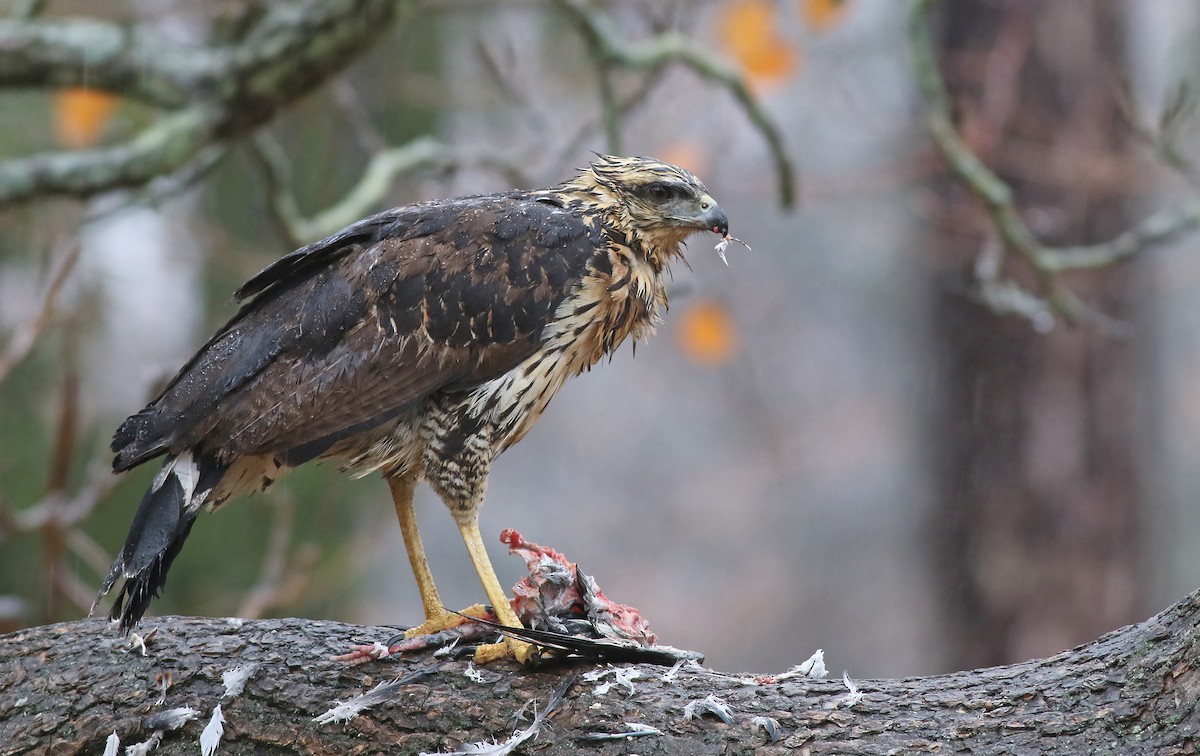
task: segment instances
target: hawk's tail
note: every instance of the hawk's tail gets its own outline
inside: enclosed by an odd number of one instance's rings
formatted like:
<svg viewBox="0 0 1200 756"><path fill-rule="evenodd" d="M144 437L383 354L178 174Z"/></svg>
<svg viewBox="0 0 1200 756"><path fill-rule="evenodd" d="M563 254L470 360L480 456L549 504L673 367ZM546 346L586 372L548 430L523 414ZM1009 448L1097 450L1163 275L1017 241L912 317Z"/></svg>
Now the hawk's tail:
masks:
<svg viewBox="0 0 1200 756"><path fill-rule="evenodd" d="M145 612L149 604L165 584L166 574L188 535L201 506L223 475L228 466L211 458L195 457L189 451L176 456L169 456L144 497L137 511L124 547L111 566L92 607L92 612L120 578L125 578L109 615L110 620L119 620L121 633L128 633Z"/></svg>

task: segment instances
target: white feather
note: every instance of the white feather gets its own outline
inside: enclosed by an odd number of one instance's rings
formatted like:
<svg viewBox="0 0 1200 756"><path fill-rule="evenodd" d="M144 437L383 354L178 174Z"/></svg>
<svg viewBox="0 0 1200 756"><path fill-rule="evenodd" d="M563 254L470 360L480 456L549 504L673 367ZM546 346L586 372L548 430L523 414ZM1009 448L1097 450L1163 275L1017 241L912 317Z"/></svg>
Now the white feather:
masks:
<svg viewBox="0 0 1200 756"><path fill-rule="evenodd" d="M126 747L125 752L125 756L146 756L159 745L163 737L163 730L157 730L145 741Z"/></svg>
<svg viewBox="0 0 1200 756"><path fill-rule="evenodd" d="M342 722L350 720L366 709L390 699L406 684L400 679L380 683L367 692L337 704L313 720L319 724Z"/></svg>
<svg viewBox="0 0 1200 756"><path fill-rule="evenodd" d="M710 713L716 716L727 724L733 724L733 713L731 707L714 694L709 694L705 699L692 701L684 707L684 716L687 721L699 717L706 713Z"/></svg>
<svg viewBox="0 0 1200 756"><path fill-rule="evenodd" d="M212 756L218 748L223 734L223 725L225 720L219 703L214 708L210 720L202 732L199 740L202 756Z"/></svg>
<svg viewBox="0 0 1200 756"><path fill-rule="evenodd" d="M804 677L812 679L822 679L827 676L828 671L824 663L823 649L818 649L808 660L775 677L776 681L797 677Z"/></svg>
<svg viewBox="0 0 1200 756"><path fill-rule="evenodd" d="M258 664L251 664L246 666L241 666L233 668L222 673L222 681L225 690L221 698L230 698L239 695L243 692L246 683L258 668Z"/></svg>
<svg viewBox="0 0 1200 756"><path fill-rule="evenodd" d="M186 706L167 710L154 714L147 718L149 727L155 729L174 730L197 718L200 712L192 707Z"/></svg>

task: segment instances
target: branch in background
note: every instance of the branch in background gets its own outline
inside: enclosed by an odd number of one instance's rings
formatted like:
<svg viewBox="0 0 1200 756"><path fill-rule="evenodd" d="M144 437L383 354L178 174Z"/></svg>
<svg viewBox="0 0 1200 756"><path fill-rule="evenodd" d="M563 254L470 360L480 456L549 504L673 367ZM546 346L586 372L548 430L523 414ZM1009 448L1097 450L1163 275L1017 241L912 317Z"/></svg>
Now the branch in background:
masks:
<svg viewBox="0 0 1200 756"><path fill-rule="evenodd" d="M332 83L331 89L334 99L339 107L339 113L346 119L351 131L363 152L368 154L388 148L388 140L372 121L370 111L357 89L346 77L340 77Z"/></svg>
<svg viewBox="0 0 1200 756"><path fill-rule="evenodd" d="M50 323L58 296L64 284L78 261L81 251L81 246L75 238L69 250L55 266L37 312L24 323L16 329L0 357L0 384L3 383L13 369L27 358L43 332Z"/></svg>
<svg viewBox="0 0 1200 756"><path fill-rule="evenodd" d="M123 143L78 151L53 152L12 159L0 163L0 206L52 195L89 196L105 190L142 186L158 176L183 169L203 148L215 143L221 116L217 110L197 106L166 117Z"/></svg>
<svg viewBox="0 0 1200 756"><path fill-rule="evenodd" d="M939 69L931 32L931 14L938 0L918 0L910 17L910 36L918 85L927 102L927 124L936 146L954 174L981 203L1004 247L1018 253L1036 273L1040 293L1032 293L1008 279L979 277L982 301L999 313L1024 315L1042 329L1046 311L1073 323L1086 323L1116 335L1122 328L1120 324L1088 307L1060 280L1059 273L1110 266L1135 256L1147 248L1200 227L1200 197L1194 197L1177 207L1152 214L1128 230L1104 243L1066 247L1051 247L1042 243L1019 215L1011 187L983 163L966 144L955 127L949 95Z"/></svg>
<svg viewBox="0 0 1200 756"><path fill-rule="evenodd" d="M277 112L330 78L390 27L400 4L389 0L310 0L264 5L264 13L235 43L214 47L172 46L151 30L98 21L71 19L0 20L0 89L89 86L163 109L167 114L123 143L89 150L49 152L0 162L0 207L49 195L89 196L110 189L141 185L157 176L179 170L215 143L246 133L270 120Z"/></svg>
<svg viewBox="0 0 1200 756"><path fill-rule="evenodd" d="M44 9L45 4L45 0L17 0L14 5L14 8L12 16L16 18L32 18L41 14Z"/></svg>
<svg viewBox="0 0 1200 756"><path fill-rule="evenodd" d="M0 543L15 536L31 533L37 533L42 543L47 601L45 622L52 617L56 602L63 599L77 611L86 612L91 605L93 594L89 581L80 580L76 571L76 562L80 561L101 576L107 568L108 557L80 527L118 483L106 463L98 463L90 466L83 483L70 493L63 489L47 490L42 499L16 512L0 500Z"/></svg>
<svg viewBox="0 0 1200 756"><path fill-rule="evenodd" d="M608 28L605 20L590 0L558 0L558 5L577 21L595 56L607 66L628 68L643 71L655 71L671 63L685 66L701 77L726 89L735 99L767 143L775 164L781 206L791 208L795 203L794 170L784 145L781 133L750 90L740 73L726 62L702 49L684 35L667 31L640 43L632 43L614 33Z"/></svg>
<svg viewBox="0 0 1200 756"><path fill-rule="evenodd" d="M420 137L400 146L381 150L372 154L360 179L337 203L310 217L304 215L290 189L290 166L287 156L278 142L265 133L259 133L253 141L254 153L264 169L270 208L281 233L294 245L298 247L329 235L376 210L389 192L397 176L425 169L449 170L467 164L485 165L499 171L521 183L520 166L490 151L473 157L466 155L431 137Z"/></svg>
<svg viewBox="0 0 1200 756"><path fill-rule="evenodd" d="M302 568L294 564L288 553L292 544L292 524L295 519L295 499L284 493L277 493L270 501L272 518L270 526L266 531L266 551L263 555L263 564L258 573L258 579L242 599L235 616L251 619L258 619L277 606L286 606L300 597L308 583L308 573L312 567L312 553Z"/></svg>
<svg viewBox="0 0 1200 756"><path fill-rule="evenodd" d="M601 117L609 151L616 155L623 151L620 148L620 123L623 118L649 98L665 74L665 68L652 69L643 77L634 91L619 99L612 90L608 67L591 44L589 49L595 59L602 85L606 85L601 92ZM575 154L592 136L594 124L585 123L571 136L565 139L561 152L564 156Z"/></svg>
<svg viewBox="0 0 1200 756"><path fill-rule="evenodd" d="M601 101L601 108L603 128L608 152L612 154L621 154L621 150L619 106L613 86L611 68L603 63L603 59L593 43L589 47L600 64L597 67L597 85Z"/></svg>
<svg viewBox="0 0 1200 756"><path fill-rule="evenodd" d="M498 52L493 45L480 43L478 47L481 60L490 78L503 93L506 100L516 106L530 123L534 132L539 135L539 156L551 151L557 155L555 165L570 162L590 142L595 139L596 124L589 119L575 119L579 123L557 125L547 116L548 109L532 97L529 88L521 85L518 74L502 61ZM648 72L641 77L634 91L618 99L610 88L602 94L601 130L605 132L609 151L617 155L622 151L619 146L619 120L647 100L663 77L666 69L660 68ZM589 44L589 52L604 82L608 81L609 66L597 55L595 49ZM547 150L545 134L565 134ZM513 185L524 186L530 183L522 180ZM614 127L608 124L615 120Z"/></svg>
<svg viewBox="0 0 1200 756"><path fill-rule="evenodd" d="M70 358L62 372L65 382L58 409L53 448L42 499L16 511L0 498L0 543L20 534L35 534L40 539L44 580L45 617L54 617L59 600L64 600L77 610L84 611L90 606L91 592L75 572L77 558L95 567L94 542L79 529L81 524L117 483L106 464L93 465L86 474L84 482L72 493L70 479L76 461L79 386ZM54 264L37 310L15 333L0 356L0 384L27 358L56 313L59 294L81 255L81 247L77 238L71 237L69 249ZM102 563L97 572L102 574L105 567Z"/></svg>
<svg viewBox="0 0 1200 756"><path fill-rule="evenodd" d="M1196 112L1196 101L1192 86L1182 82L1174 89L1161 112L1156 126L1151 126L1143 119L1128 81L1121 81L1115 88L1115 100L1119 112L1133 135L1153 151L1160 161L1187 182L1193 190L1200 189L1200 171L1181 145L1185 125L1194 119Z"/></svg>
<svg viewBox="0 0 1200 756"><path fill-rule="evenodd" d="M254 619L263 617L273 609L293 603L303 595L309 583L309 578L317 556L316 550L309 545L291 553L291 545L294 528L295 502L290 495L279 493L270 498L269 502L273 515L271 525L267 528L268 540L257 580L247 593L235 613L238 617Z"/></svg>

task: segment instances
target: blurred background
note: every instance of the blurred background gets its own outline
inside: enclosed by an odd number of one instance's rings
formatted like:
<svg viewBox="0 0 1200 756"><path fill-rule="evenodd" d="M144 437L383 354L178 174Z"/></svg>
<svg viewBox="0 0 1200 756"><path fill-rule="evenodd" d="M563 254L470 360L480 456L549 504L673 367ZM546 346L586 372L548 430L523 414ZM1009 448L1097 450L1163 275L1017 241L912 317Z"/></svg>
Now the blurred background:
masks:
<svg viewBox="0 0 1200 756"><path fill-rule="evenodd" d="M956 0L930 12L896 0L693 0L584 2L445 0L409 3L379 41L256 133L209 150L195 167L150 186L80 199L52 197L0 206L0 623L4 630L83 616L157 465L112 478L107 443L116 424L141 407L234 309L231 291L270 261L303 243L278 209L285 194L309 217L338 202L357 184L372 154L389 147L439 145L438 158L396 175L369 211L418 200L561 182L598 152L652 155L693 169L730 215L732 233L754 249L731 246L726 268L707 237L695 237L671 287L671 310L655 338L568 383L534 431L494 466L481 524L504 585L524 574L497 540L503 527L565 552L614 599L640 608L665 644L703 651L715 669L777 673L824 648L828 666L860 678L928 674L1053 654L1162 609L1200 584L1200 464L1200 233L1181 220L1163 242L1088 271L1046 275L1004 244L994 219L930 141L911 32L924 29L950 93L952 119L967 146L1011 187L1020 216L1044 245L1069 246L1109 241L1162 208L1196 209L1200 175L1193 170L1199 8L1187 0ZM385 484L310 464L274 488L200 518L152 613L281 615L396 624L418 623L422 614ZM153 109L98 90L6 86L17 75L0 69L0 161L120 142L154 119ZM79 15L146 28L179 45L204 47L263 10L252 1L197 4L163 0L11 3L49 19ZM418 513L442 596L452 608L482 600L479 584L445 507L423 487ZM644 68L612 64L586 30L591 22L631 47L681 38L727 79L683 62ZM790 206L779 188L784 159L795 169Z"/></svg>

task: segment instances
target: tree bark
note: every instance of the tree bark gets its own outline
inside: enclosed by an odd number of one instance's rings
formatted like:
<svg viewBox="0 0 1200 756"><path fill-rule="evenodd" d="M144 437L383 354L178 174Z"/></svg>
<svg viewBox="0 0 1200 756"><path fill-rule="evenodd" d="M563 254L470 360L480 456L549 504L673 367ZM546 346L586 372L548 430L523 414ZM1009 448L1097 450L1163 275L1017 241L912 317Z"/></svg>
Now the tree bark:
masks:
<svg viewBox="0 0 1200 756"><path fill-rule="evenodd" d="M447 752L473 742L502 740L525 725L513 717L544 708L556 687L588 666L565 666L533 671L502 663L484 670L485 683L468 678L466 661L439 661L426 654L350 667L330 659L353 643L387 639L392 630L299 619L260 620L161 617L145 657L98 619L37 627L0 637L0 753L102 753L109 733L117 732L123 747L148 739L163 710L190 705L199 715L176 730L166 731L156 754L195 753L200 733L218 702L226 719L220 754L261 753L275 750L311 754ZM685 667L668 683L663 667L637 667L632 693L620 684L601 692L597 682L578 677L541 732L521 748L539 753L656 754L778 753L857 754L945 752L996 753L1194 753L1200 730L1200 590L1151 620L1113 632L1090 644L1043 659L934 677L854 682L862 696L855 702L842 680L765 681ZM386 700L345 722L321 724L313 720L332 707L383 682L425 671ZM730 707L729 723L709 713L687 720L683 707L713 694ZM223 698L222 672L257 664L242 693ZM587 739L587 733L622 733L627 721L651 726L661 733L609 741ZM780 728L774 742L754 717L772 717ZM162 703L161 679L172 680Z"/></svg>

